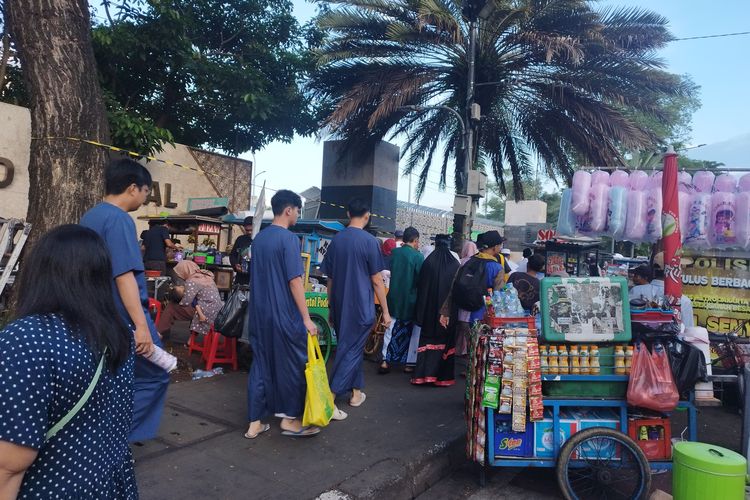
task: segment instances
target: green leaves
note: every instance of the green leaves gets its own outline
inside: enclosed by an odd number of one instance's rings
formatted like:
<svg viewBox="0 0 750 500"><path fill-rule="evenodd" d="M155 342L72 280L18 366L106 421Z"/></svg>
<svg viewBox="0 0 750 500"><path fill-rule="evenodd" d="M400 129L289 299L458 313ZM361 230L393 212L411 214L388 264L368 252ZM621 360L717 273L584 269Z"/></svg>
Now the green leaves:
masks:
<svg viewBox="0 0 750 500"><path fill-rule="evenodd" d="M504 191L508 180L515 198L524 198L523 179L537 161L549 176L564 182L571 178L576 160L597 165L624 164L622 150L657 144L676 129L671 124L684 123L685 114L674 113L674 101L693 95L680 77L665 72L655 52L671 39L665 17L642 9L612 9L600 13L592 9L592 2L581 0L524 0L509 2L495 1L495 10L480 25L476 70L475 100L485 114L476 131L476 163L486 165ZM450 159L460 152L461 134L455 119L442 112L406 113L402 105L446 105L464 115L467 92L468 26L461 12L462 0L340 0L324 3L329 8L318 17L318 25L327 32L315 54L317 67L308 84L311 95L327 106L323 126L332 136L346 140L353 152L364 151L380 139L405 135L406 172L419 168L423 185L437 149L442 149L442 176Z"/></svg>
<svg viewBox="0 0 750 500"><path fill-rule="evenodd" d="M139 141L155 132L158 138L163 130L171 132L174 141L199 147L219 149L231 154L257 150L276 139L289 140L296 134L309 135L315 128L314 111L309 98L299 88L312 64L310 54L304 45L307 34L294 19L289 0L245 0L228 2L217 0L144 0L136 4L125 0L118 5L118 15L113 23L94 26L93 38L102 87L109 92L113 102L110 117L115 120L112 134L123 140Z"/></svg>

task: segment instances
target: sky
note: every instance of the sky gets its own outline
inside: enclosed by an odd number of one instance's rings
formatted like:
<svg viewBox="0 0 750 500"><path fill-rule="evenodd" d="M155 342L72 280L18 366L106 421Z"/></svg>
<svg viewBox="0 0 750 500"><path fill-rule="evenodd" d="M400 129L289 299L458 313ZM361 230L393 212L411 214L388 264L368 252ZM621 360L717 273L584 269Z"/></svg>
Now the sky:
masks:
<svg viewBox="0 0 750 500"><path fill-rule="evenodd" d="M750 65L747 61L750 35L679 41L671 42L660 54L669 72L690 75L700 87L701 108L693 115L691 144L705 146L691 151L689 155L702 159L719 159L710 155L729 150L734 152L725 162L728 167L750 167L750 150L738 149L738 144L750 144L750 92L747 85L750 80ZM676 38L682 38L750 31L750 0L716 0L709 2L694 0L620 0L598 2L601 7L617 6L646 8L663 15L669 20L671 31ZM266 182L267 187L275 189L288 188L298 192L321 184L323 143L317 139L300 137L289 143L275 142L255 154L256 186ZM438 173L435 167L420 204L450 210L453 198L451 182L446 192L440 192L437 185ZM295 14L303 24L315 14L315 6L305 0L293 0ZM398 200L409 201L408 179L399 177ZM242 158L254 159L250 153Z"/></svg>

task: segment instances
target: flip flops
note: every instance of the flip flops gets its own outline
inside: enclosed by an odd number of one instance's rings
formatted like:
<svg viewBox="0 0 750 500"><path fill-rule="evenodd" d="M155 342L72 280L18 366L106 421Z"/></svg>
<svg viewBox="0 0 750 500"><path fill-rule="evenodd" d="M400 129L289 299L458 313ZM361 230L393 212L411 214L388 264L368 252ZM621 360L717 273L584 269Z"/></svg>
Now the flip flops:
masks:
<svg viewBox="0 0 750 500"><path fill-rule="evenodd" d="M308 427L303 427L298 431L282 430L281 434L285 436L292 437L310 437L315 435L320 432L320 428L312 426L306 426Z"/></svg>
<svg viewBox="0 0 750 500"><path fill-rule="evenodd" d="M337 421L341 421L346 419L349 415L347 413L337 408L336 407L331 418L331 420Z"/></svg>
<svg viewBox="0 0 750 500"><path fill-rule="evenodd" d="M360 401L355 404L350 399L349 404L349 405L353 407L358 407L362 405L365 401L366 399L366 395L364 392L360 392L361 396Z"/></svg>
<svg viewBox="0 0 750 500"><path fill-rule="evenodd" d="M259 435L264 433L270 430L271 427L270 424L263 424L261 428L258 432L254 434L249 434L247 431L243 436L247 439L254 439L258 437Z"/></svg>

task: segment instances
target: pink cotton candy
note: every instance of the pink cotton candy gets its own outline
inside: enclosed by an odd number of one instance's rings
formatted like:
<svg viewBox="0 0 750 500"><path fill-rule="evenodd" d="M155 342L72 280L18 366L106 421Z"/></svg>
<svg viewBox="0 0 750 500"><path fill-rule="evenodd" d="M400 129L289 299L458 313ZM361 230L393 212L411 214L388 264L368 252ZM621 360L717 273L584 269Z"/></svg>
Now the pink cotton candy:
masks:
<svg viewBox="0 0 750 500"><path fill-rule="evenodd" d="M591 182L592 186L599 184L603 184L609 186L610 184L610 175L607 171L597 170L592 173L591 178Z"/></svg>
<svg viewBox="0 0 750 500"><path fill-rule="evenodd" d="M709 240L712 247L716 248L725 249L733 247L737 245L737 222L736 217L737 213L736 198L734 193L721 191L714 193L711 197L711 213L709 231Z"/></svg>
<svg viewBox="0 0 750 500"><path fill-rule="evenodd" d="M588 212L590 205L591 175L588 171L579 170L574 173L572 184L572 198L571 209L573 213L579 216L584 216Z"/></svg>
<svg viewBox="0 0 750 500"><path fill-rule="evenodd" d="M680 230L681 234L681 240L684 244L685 239L688 229L688 223L689 213L691 201L691 196L689 193L682 191L678 191L678 197Z"/></svg>
<svg viewBox="0 0 750 500"><path fill-rule="evenodd" d="M743 175L739 180L738 184L738 188L739 192L750 192L750 173Z"/></svg>
<svg viewBox="0 0 750 500"><path fill-rule="evenodd" d="M630 182L630 189L636 191L643 191L647 186L649 178L646 172L640 171L635 171L630 174L629 178Z"/></svg>
<svg viewBox="0 0 750 500"><path fill-rule="evenodd" d="M722 174L715 178L714 185L714 192L734 192L737 186L737 179L733 175L729 174Z"/></svg>
<svg viewBox="0 0 750 500"><path fill-rule="evenodd" d="M690 210L689 208L687 229L685 239L685 246L690 248L703 249L708 248L710 245L708 237L711 195L699 192L695 192L691 197Z"/></svg>
<svg viewBox="0 0 750 500"><path fill-rule="evenodd" d="M628 202L625 233L624 236L626 240L636 243L643 241L646 233L646 212L647 208L646 201L646 193L642 190L633 190L628 193Z"/></svg>
<svg viewBox="0 0 750 500"><path fill-rule="evenodd" d="M649 182L648 187L652 189L656 188L661 189L662 187L662 183L663 173L660 171L653 173L649 178Z"/></svg>
<svg viewBox="0 0 750 500"><path fill-rule="evenodd" d="M619 186L623 187L628 188L630 180L627 172L620 170L615 170L610 176L610 186L613 187Z"/></svg>
<svg viewBox="0 0 750 500"><path fill-rule="evenodd" d="M736 194L737 220L737 248L743 248L746 250L750 250L750 190Z"/></svg>
<svg viewBox="0 0 750 500"><path fill-rule="evenodd" d="M646 219L646 234L645 239L649 242L654 243L662 237L662 192L661 187L653 187L647 192L646 199L647 212Z"/></svg>
<svg viewBox="0 0 750 500"><path fill-rule="evenodd" d="M610 187L602 182L600 182L593 185L591 189L590 215L591 221L591 232L596 233L602 233L605 229L607 221L607 215Z"/></svg>
<svg viewBox="0 0 750 500"><path fill-rule="evenodd" d="M711 193L712 191L715 176L712 172L706 171L699 171L694 174L693 179L693 185L696 190L701 193Z"/></svg>

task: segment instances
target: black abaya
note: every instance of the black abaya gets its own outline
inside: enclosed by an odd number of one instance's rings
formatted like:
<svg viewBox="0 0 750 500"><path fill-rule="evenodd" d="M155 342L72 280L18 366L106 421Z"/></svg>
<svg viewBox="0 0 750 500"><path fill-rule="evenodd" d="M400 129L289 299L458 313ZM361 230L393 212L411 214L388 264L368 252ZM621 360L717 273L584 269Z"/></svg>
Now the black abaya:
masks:
<svg viewBox="0 0 750 500"><path fill-rule="evenodd" d="M439 322L441 306L449 294L455 275L459 268L459 263L450 252L448 246L443 244L436 244L436 248L424 261L419 275L415 323L421 326L421 330L417 362L411 383L419 385L424 384L433 384L437 386L449 386L455 383L454 367L455 363L455 336L456 314L452 314L448 329L444 328Z"/></svg>

